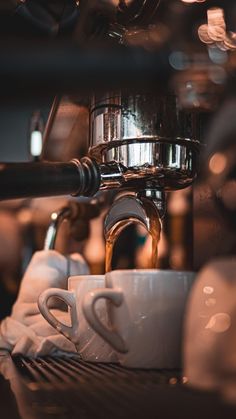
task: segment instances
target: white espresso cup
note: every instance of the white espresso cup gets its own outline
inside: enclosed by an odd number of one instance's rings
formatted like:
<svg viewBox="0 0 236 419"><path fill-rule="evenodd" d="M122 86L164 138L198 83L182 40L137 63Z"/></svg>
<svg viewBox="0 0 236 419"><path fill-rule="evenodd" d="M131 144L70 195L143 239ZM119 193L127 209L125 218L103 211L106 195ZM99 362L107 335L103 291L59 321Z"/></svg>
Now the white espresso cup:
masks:
<svg viewBox="0 0 236 419"><path fill-rule="evenodd" d="M83 303L83 311L88 322L101 337L117 351L118 361L125 366L135 368L181 368L181 350L183 318L187 297L195 276L194 272L182 272L166 270L118 270L106 273L106 288L90 291L85 297ZM108 300L107 306L110 328L106 327L100 320L97 305L102 298Z"/></svg>
<svg viewBox="0 0 236 419"><path fill-rule="evenodd" d="M101 337L97 335L87 322L82 313L82 301L84 297L88 292L105 286L105 275L82 275L80 276L73 276L68 278L68 290L56 288L47 289L39 296L38 303L39 309L44 318L59 332L72 342L74 343L77 351L84 360L94 362L115 362L117 359L113 350ZM49 299L57 297L66 303L70 307L71 326L68 326L62 323L52 314L48 305ZM98 317L102 323L107 324L107 313L105 301L100 300L96 308Z"/></svg>

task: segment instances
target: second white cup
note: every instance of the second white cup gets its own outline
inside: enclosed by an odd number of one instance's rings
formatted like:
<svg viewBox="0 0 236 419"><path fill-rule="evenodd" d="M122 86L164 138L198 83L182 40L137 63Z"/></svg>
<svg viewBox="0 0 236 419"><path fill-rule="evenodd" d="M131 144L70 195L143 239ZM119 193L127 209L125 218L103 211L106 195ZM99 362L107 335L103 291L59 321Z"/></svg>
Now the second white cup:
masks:
<svg viewBox="0 0 236 419"><path fill-rule="evenodd" d="M39 309L44 318L59 332L75 344L77 352L81 355L84 360L94 362L116 362L116 356L113 350L101 337L97 335L87 322L82 312L82 301L85 295L94 289L103 288L105 285L105 275L82 275L80 276L73 276L68 279L68 290L56 288L47 289L39 296L38 303ZM55 297L64 301L70 307L71 326L68 326L62 323L52 314L48 305L48 300ZM106 306L105 301L100 300L96 306L98 318L103 324L107 325L108 321Z"/></svg>

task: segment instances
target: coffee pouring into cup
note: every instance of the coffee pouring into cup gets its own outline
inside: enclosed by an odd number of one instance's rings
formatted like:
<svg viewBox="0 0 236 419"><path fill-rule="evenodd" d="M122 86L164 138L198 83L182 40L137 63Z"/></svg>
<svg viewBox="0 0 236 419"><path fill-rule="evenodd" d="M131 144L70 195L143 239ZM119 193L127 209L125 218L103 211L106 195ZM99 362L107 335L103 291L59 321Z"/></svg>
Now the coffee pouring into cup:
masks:
<svg viewBox="0 0 236 419"><path fill-rule="evenodd" d="M95 289L88 292L83 301L83 313L90 326L107 342L116 350L119 362L124 366L134 368L181 368L181 351L182 327L186 301L195 276L194 272L182 272L166 270L118 270L110 272L105 275L106 288ZM107 300L107 310L109 322L109 328L100 321L96 306L102 298Z"/></svg>

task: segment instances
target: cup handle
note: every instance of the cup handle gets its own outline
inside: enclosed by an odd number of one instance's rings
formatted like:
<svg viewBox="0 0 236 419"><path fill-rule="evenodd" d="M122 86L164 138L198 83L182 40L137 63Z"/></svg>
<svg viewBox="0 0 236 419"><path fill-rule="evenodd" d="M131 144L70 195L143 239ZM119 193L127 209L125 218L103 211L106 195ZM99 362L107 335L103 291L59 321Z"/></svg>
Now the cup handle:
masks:
<svg viewBox="0 0 236 419"><path fill-rule="evenodd" d="M78 343L78 326L79 326L77 317L76 306L75 294L71 291L64 290L57 288L50 288L41 293L38 299L38 306L40 311L43 316L48 322L54 328L68 339L74 343ZM48 300L52 297L56 297L60 299L66 303L70 308L71 326L68 326L62 323L53 315L48 306Z"/></svg>
<svg viewBox="0 0 236 419"><path fill-rule="evenodd" d="M93 290L87 293L83 301L82 307L84 315L87 321L94 330L117 351L123 353L129 352L127 347L125 343L121 336L114 330L106 328L103 324L98 317L96 312L95 305L96 301L100 299L107 299L111 301L117 307L121 305L123 301L123 294L121 291L106 288Z"/></svg>

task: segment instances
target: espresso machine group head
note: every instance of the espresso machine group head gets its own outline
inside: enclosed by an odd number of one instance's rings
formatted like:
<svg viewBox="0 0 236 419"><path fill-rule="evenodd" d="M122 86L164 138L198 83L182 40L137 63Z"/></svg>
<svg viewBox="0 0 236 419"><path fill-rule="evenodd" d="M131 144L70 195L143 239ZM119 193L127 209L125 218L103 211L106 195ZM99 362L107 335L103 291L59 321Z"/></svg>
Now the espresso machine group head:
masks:
<svg viewBox="0 0 236 419"><path fill-rule="evenodd" d="M155 208L156 214L161 219L165 212L165 192L184 188L190 185L196 176L199 142L193 138L193 115L185 113L179 109L176 97L172 94L164 96L158 96L148 93L137 94L121 91L123 92L112 92L102 95L95 95L92 99L90 113L90 144L89 155L99 164L101 176L100 189L118 189L122 191L122 205L116 199L108 215L109 224L112 229L111 215L114 214L114 223L128 217L138 218L148 230L147 209L152 203Z"/></svg>

